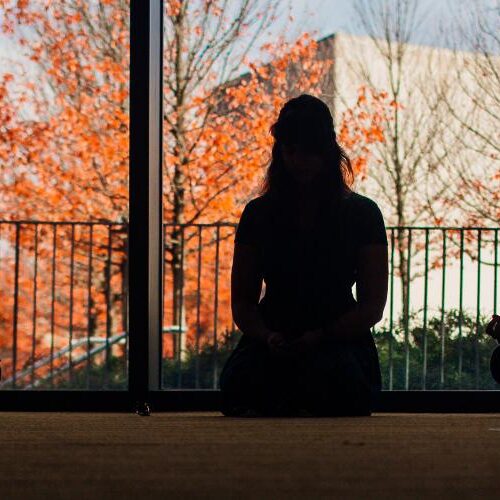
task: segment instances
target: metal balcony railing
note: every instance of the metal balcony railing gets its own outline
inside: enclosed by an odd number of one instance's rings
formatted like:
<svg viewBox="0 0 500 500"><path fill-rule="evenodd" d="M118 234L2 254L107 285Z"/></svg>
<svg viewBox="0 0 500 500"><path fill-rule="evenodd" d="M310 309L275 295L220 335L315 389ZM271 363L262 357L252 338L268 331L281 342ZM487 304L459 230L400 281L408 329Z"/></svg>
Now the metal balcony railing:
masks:
<svg viewBox="0 0 500 500"><path fill-rule="evenodd" d="M0 354L3 371L0 389L78 388L83 389L127 388L128 323L128 277L127 223L87 222L0 221ZM389 293L383 320L372 329L381 361L384 389L422 390L441 389L498 389L489 374L489 356L496 343L483 332L493 312L498 313L498 228L476 227L424 227L387 227L389 247ZM164 225L163 388L217 388L219 370L241 334L232 321L229 302L230 271L235 223Z"/></svg>

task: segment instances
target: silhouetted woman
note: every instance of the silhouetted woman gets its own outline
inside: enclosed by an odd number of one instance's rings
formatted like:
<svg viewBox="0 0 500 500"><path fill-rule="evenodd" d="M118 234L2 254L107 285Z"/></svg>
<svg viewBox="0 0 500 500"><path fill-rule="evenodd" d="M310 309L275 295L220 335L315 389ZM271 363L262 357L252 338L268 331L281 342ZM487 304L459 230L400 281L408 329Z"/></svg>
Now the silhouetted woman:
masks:
<svg viewBox="0 0 500 500"><path fill-rule="evenodd" d="M353 173L350 161L337 142L332 116L326 104L318 98L305 94L290 100L284 105L271 129L275 142L261 195L248 202L243 211L236 231L231 282L231 301L234 321L243 334L224 366L219 379L222 399L222 413L227 416L286 416L371 415L373 401L381 389L381 376L378 355L370 328L381 319L387 298L388 259L386 230L382 214L375 201L351 190ZM261 299L262 279L265 283L265 296ZM356 281L356 301L351 289Z"/></svg>

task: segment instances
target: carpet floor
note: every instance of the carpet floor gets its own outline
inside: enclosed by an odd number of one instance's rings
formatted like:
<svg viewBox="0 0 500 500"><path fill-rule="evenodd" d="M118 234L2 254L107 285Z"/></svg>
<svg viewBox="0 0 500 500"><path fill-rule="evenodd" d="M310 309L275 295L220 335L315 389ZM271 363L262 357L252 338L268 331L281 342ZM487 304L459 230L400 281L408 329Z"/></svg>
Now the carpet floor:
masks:
<svg viewBox="0 0 500 500"><path fill-rule="evenodd" d="M309 418L230 418L216 412L190 413L154 413L149 417L120 413L6 413L0 413L0 498L49 498L53 499L150 498L264 499L365 498L500 498L500 414L414 414L374 413L369 417Z"/></svg>

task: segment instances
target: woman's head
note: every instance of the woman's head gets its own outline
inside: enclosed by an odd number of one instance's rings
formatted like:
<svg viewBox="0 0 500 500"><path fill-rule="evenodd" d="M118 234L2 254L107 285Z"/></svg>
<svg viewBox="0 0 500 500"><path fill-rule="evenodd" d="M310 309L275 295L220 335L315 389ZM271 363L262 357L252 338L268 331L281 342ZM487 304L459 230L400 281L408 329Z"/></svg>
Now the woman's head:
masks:
<svg viewBox="0 0 500 500"><path fill-rule="evenodd" d="M262 190L263 193L283 194L290 189L296 188L298 184L307 184L314 183L320 190L324 189L337 196L350 191L350 185L353 179L352 167L348 157L337 142L332 116L327 105L319 99L311 95L303 94L290 100L281 108L277 121L271 126L270 130L275 140L272 151L272 159L267 171Z"/></svg>

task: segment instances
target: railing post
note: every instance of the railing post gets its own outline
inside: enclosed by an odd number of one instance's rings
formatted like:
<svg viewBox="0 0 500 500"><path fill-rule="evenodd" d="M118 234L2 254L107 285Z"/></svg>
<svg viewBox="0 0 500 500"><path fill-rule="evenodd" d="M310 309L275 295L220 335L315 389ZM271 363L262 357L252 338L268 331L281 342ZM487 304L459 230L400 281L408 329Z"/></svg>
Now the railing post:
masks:
<svg viewBox="0 0 500 500"><path fill-rule="evenodd" d="M195 348L196 352L195 365L195 388L199 389L199 347L200 325L201 294L201 267L202 261L201 257L202 247L202 226L198 226L198 250L197 273L197 298L196 307L197 311L196 326L196 335Z"/></svg>
<svg viewBox="0 0 500 500"><path fill-rule="evenodd" d="M52 225L53 229L53 239L52 266L51 289L51 330L50 334L51 338L50 347L50 383L52 389L54 385L54 352L55 330L55 293L56 271L56 263L57 235L57 224L53 223Z"/></svg>
<svg viewBox="0 0 500 500"><path fill-rule="evenodd" d="M215 270L215 279L214 302L214 314L213 353L213 389L217 388L218 377L217 354L217 348L218 350L217 341L218 305L218 286L219 264L220 233L220 227L217 223L216 230L216 247Z"/></svg>
<svg viewBox="0 0 500 500"><path fill-rule="evenodd" d="M90 338L93 332L92 325L93 325L92 312L92 279L93 257L93 224L89 224L89 250L87 268L87 347L86 381L87 390L90 388L90 372L91 366L90 349Z"/></svg>
<svg viewBox="0 0 500 500"><path fill-rule="evenodd" d="M394 266L395 240L394 227L391 231L391 249L390 272L390 311L389 344L389 390L393 391L393 333L394 297Z"/></svg>
<svg viewBox="0 0 500 500"><path fill-rule="evenodd" d="M408 253L407 258L406 281L406 307L405 309L406 313L406 317L404 318L405 338L405 390L409 390L410 363L409 350L409 326L410 304L409 298L410 294L410 272L411 250L412 235L411 228L408 228Z"/></svg>
<svg viewBox="0 0 500 500"><path fill-rule="evenodd" d="M72 343L73 339L73 318L74 296L74 257L75 235L75 224L71 224L71 236L70 259L70 300L69 323L69 348L70 346L69 355L69 374L70 388L73 384L73 369L72 365L73 357L73 347Z"/></svg>
<svg viewBox="0 0 500 500"><path fill-rule="evenodd" d="M429 242L429 230L430 229L426 228L425 233L425 267L424 274L425 272L424 283L424 305L423 340L423 390L426 390L427 372L427 321L428 287L428 264Z"/></svg>
<svg viewBox="0 0 500 500"><path fill-rule="evenodd" d="M34 381L35 375L35 368L34 370L35 360L36 333L37 315L37 289L38 267L38 225L39 224L35 223L35 229L34 252L34 275L33 280L34 284L33 289L33 311L32 340L31 365L31 383L35 382Z"/></svg>
<svg viewBox="0 0 500 500"><path fill-rule="evenodd" d="M477 243L478 241L477 252L478 271L477 274L477 291L476 314L476 335L474 336L474 340L475 366L475 388L478 389L479 387L479 341L480 327L479 323L480 315L480 304L481 270L481 241L482 233L481 229L478 229L478 236Z"/></svg>
<svg viewBox="0 0 500 500"><path fill-rule="evenodd" d="M442 266L442 275L441 298L441 322L440 335L441 341L440 364L440 386L443 390L445 381L445 370L444 366L445 362L445 317L445 289L446 267L446 231L444 228L442 231L443 238L442 257L443 268Z"/></svg>
<svg viewBox="0 0 500 500"><path fill-rule="evenodd" d="M15 263L14 292L13 315L13 332L12 355L12 369L13 373L12 382L12 387L16 388L17 359L17 338L18 316L19 279L19 252L20 230L20 224L16 222L15 227Z"/></svg>
<svg viewBox="0 0 500 500"><path fill-rule="evenodd" d="M462 355L463 357L462 348L462 336L463 296L463 278L464 256L464 232L463 227L460 232L460 274L459 297L459 326L458 324L459 332L459 367L458 365L459 373L459 381L461 384L462 370Z"/></svg>

